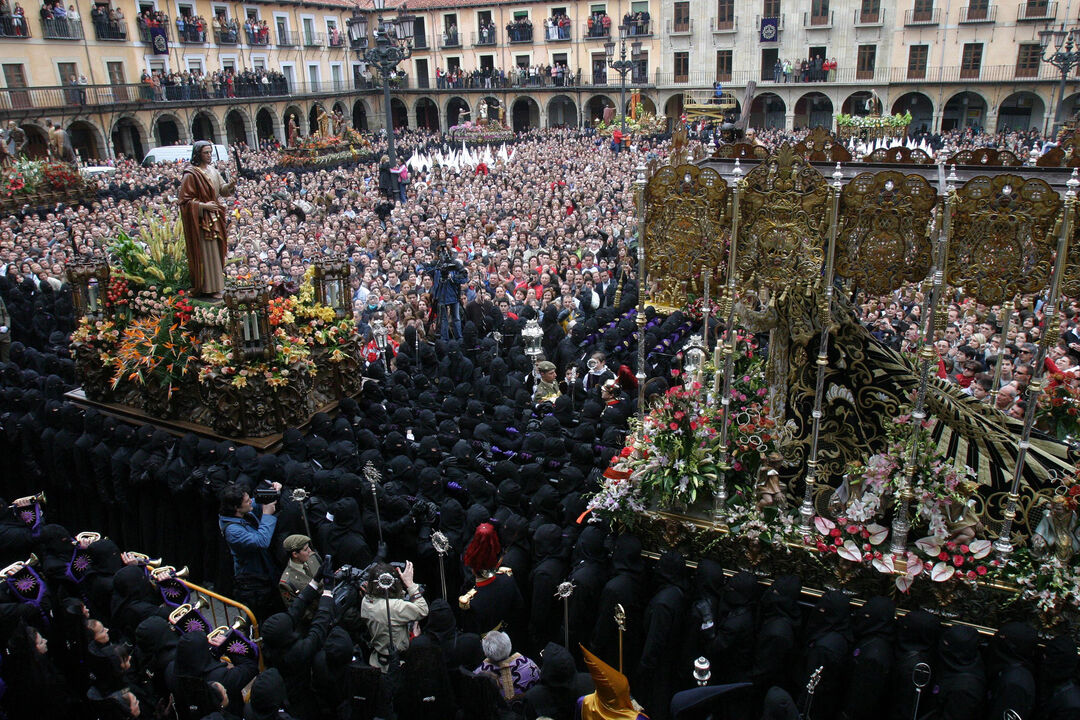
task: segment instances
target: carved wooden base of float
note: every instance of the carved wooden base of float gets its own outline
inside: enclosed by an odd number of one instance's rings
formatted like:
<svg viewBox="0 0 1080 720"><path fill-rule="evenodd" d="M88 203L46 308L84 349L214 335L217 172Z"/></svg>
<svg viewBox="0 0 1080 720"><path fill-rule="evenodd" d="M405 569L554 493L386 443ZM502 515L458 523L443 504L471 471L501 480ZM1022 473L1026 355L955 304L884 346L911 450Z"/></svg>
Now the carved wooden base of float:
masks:
<svg viewBox="0 0 1080 720"><path fill-rule="evenodd" d="M275 433L260 437L235 437L221 434L208 425L181 419L164 419L153 416L138 408L117 403L96 401L88 398L81 387L65 394L66 399L85 408L93 408L103 414L131 424L144 425L149 424L162 429L176 436L182 436L189 433L219 441L227 441L252 447L261 452L273 453L280 449L283 433ZM330 413L337 408L339 401L335 400L318 408L316 412ZM304 433L311 420L313 414L295 426Z"/></svg>

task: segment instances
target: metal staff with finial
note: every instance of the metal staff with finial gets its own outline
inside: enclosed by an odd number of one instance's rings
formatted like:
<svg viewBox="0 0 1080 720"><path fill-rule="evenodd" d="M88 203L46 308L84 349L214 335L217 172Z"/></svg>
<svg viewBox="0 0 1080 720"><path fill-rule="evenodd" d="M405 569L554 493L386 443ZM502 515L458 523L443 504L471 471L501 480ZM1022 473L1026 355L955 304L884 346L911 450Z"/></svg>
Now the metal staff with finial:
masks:
<svg viewBox="0 0 1080 720"><path fill-rule="evenodd" d="M618 634L618 646L619 668L621 674L623 671L623 636L626 630L626 614L622 604L616 604L615 609L614 619L617 626Z"/></svg>
<svg viewBox="0 0 1080 720"><path fill-rule="evenodd" d="M564 646L568 649L570 648L569 637L569 599L573 594L575 587L573 583L569 581L564 581L557 586L554 597L563 601L564 609Z"/></svg>
<svg viewBox="0 0 1080 720"><path fill-rule="evenodd" d="M379 546L382 547L383 543L383 536L377 491L377 483L381 478L381 474L370 461L365 463L363 470L364 477L368 480L370 484L377 524Z"/></svg>
<svg viewBox="0 0 1080 720"><path fill-rule="evenodd" d="M439 571L442 595L443 599L447 600L447 594L445 570L444 564L446 556L451 549L451 545L446 535L440 531L435 531L431 536L431 543L438 556Z"/></svg>

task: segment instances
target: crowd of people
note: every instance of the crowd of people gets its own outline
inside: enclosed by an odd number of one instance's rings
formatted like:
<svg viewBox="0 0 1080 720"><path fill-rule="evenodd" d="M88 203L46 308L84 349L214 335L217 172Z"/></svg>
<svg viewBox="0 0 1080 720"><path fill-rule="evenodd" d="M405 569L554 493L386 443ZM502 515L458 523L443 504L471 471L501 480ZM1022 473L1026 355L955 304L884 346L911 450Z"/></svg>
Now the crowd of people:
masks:
<svg viewBox="0 0 1080 720"><path fill-rule="evenodd" d="M773 82L778 83L789 83L830 82L836 80L837 60L833 59L823 58L820 54L806 59L793 61L786 59L782 60L778 59L773 68Z"/></svg>
<svg viewBox="0 0 1080 720"><path fill-rule="evenodd" d="M176 22L178 37L181 42L192 43L205 43L207 24L204 17L187 13L177 15Z"/></svg>
<svg viewBox="0 0 1080 720"><path fill-rule="evenodd" d="M25 15L25 11L19 2L15 2L13 7L9 0L0 0L0 31L4 36L11 37L28 37L30 34Z"/></svg>
<svg viewBox="0 0 1080 720"><path fill-rule="evenodd" d="M249 17L244 24L245 33L249 44L254 45L268 45L270 41L270 30L267 21L252 17Z"/></svg>
<svg viewBox="0 0 1080 720"><path fill-rule="evenodd" d="M127 38L127 28L125 16L121 8L106 5L94 4L89 15L98 39L123 40Z"/></svg>
<svg viewBox="0 0 1080 720"><path fill-rule="evenodd" d="M564 13L557 13L545 19L544 23L546 34L547 41L566 40L570 39L571 33L571 19Z"/></svg>
<svg viewBox="0 0 1080 720"><path fill-rule="evenodd" d="M216 99L289 95L288 79L279 71L260 68L236 71L233 67L206 73L196 68L183 71L162 72L156 69L151 72L144 70L140 79L143 100L157 102L180 101L195 99Z"/></svg>
<svg viewBox="0 0 1080 720"><path fill-rule="evenodd" d="M398 159L385 156L385 140L372 137L376 161L280 174L274 152L252 149L241 154L247 173L229 200L231 263L226 270L283 285L297 282L315 257L337 252L351 263L354 316L367 342L376 318L390 330L390 351L367 346L363 392L301 430L286 430L281 452L259 456L251 447L128 425L62 398L77 383L67 341L76 319L63 269L77 255L103 255L116 233L173 208L182 165L145 169L123 160L95 204L16 214L0 227L0 451L9 459L7 499L46 491L44 517L0 500L0 566L37 554L43 589L35 603L24 602L11 584L0 585L1 707L12 717L165 717L169 698L181 718L571 718L602 703L621 718L637 715L613 668L623 667L631 692L651 718L684 717L696 657L710 660L713 684L748 683L716 700L720 718L795 718L810 705L816 718L914 717L928 718L1073 717L1080 713L1076 643L1065 633L1039 644L1033 627L1011 622L983 643L973 629L917 610L897 617L892 599L874 596L857 608L838 590L807 601L797 576L774 577L769 585L701 559L694 573L676 551L646 559L642 540L585 514L587 496L622 445L638 399L632 371L637 345L633 168L668 153L664 138L629 138L618 154L589 130L532 130L515 138L512 159L498 160L484 173L443 168L401 173L402 157L452 149L441 135L405 130L397 139ZM191 577L251 606L260 621L263 670L240 653L225 664L204 632L181 632L138 558L122 551L140 551L190 569ZM998 392L1021 388L1043 317L1036 306L1024 307L1004 338L994 310L956 298L948 310L938 347L943 373L971 389L1000 352L1014 356ZM914 288L886 298L856 297L855 311L880 341L907 352L921 299ZM1080 307L1072 304L1053 361L1063 374L1080 364ZM648 313L643 338L647 348L665 347L687 318ZM663 392L679 360L668 352L650 352L647 395ZM535 366L524 351L523 324L534 317L541 324L544 360ZM931 689L918 698L910 674L923 661L932 669ZM564 579L575 585L565 609L554 593ZM99 530L107 539L78 541L80 530ZM620 637L613 613L625 609L627 631ZM995 140L943 135L945 144ZM813 698L806 685L822 667Z"/></svg>
<svg viewBox="0 0 1080 720"><path fill-rule="evenodd" d="M530 19L526 16L514 17L514 19L506 25L507 36L511 42L532 42L533 26Z"/></svg>
<svg viewBox="0 0 1080 720"><path fill-rule="evenodd" d="M440 89L456 88L463 89L503 89L513 87L553 87L572 86L580 76L580 68L576 76L564 61L551 64L540 64L528 66L514 66L508 71L498 68L485 66L471 71L463 70L460 66L446 70L437 66L435 75L436 87Z"/></svg>

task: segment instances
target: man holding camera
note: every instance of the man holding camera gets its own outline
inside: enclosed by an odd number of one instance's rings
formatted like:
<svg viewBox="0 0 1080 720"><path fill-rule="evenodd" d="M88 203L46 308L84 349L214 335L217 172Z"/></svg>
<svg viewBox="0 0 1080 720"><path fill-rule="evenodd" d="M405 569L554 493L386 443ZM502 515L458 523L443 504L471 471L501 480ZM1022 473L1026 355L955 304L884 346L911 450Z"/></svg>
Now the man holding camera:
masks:
<svg viewBox="0 0 1080 720"><path fill-rule="evenodd" d="M403 651L410 645L410 624L426 617L428 613L428 606L420 588L414 581L414 567L408 560L402 569L380 562L371 568L361 609L361 617L365 620L372 639L369 662L374 667L379 667L384 673L389 671L391 654Z"/></svg>
<svg viewBox="0 0 1080 720"><path fill-rule="evenodd" d="M436 264L429 269L433 282L432 295L438 311L438 321L440 336L443 341L449 341L450 324L452 321L455 339L462 339L460 287L468 281L468 273L457 259L452 256L453 240L448 239L446 245L441 251Z"/></svg>
<svg viewBox="0 0 1080 720"><path fill-rule="evenodd" d="M274 584L277 572L269 550L276 523L276 500L262 504L256 503L240 483L231 483L220 494L219 528L233 557L234 575L234 595L236 599L249 607L258 619L262 619L275 611L278 604L275 597ZM272 483L269 490L280 495L281 483Z"/></svg>

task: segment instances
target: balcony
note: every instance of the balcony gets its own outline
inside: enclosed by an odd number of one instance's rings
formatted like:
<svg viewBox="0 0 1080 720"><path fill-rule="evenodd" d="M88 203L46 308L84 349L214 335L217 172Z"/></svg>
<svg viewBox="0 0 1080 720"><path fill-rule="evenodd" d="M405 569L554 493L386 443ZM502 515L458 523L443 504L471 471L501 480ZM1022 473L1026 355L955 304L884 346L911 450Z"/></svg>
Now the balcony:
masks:
<svg viewBox="0 0 1080 720"><path fill-rule="evenodd" d="M973 67L960 67L959 79L964 80L979 80L980 78L981 64Z"/></svg>
<svg viewBox="0 0 1080 720"><path fill-rule="evenodd" d="M215 30L214 33L215 43L219 45L236 46L240 44L239 35L235 29L226 29L224 30Z"/></svg>
<svg viewBox="0 0 1080 720"><path fill-rule="evenodd" d="M968 24L991 23L996 21L997 6L975 6L969 5L961 8L959 24Z"/></svg>
<svg viewBox="0 0 1080 720"><path fill-rule="evenodd" d="M515 25L511 24L509 32L509 42L513 44L533 43L533 27L530 25Z"/></svg>
<svg viewBox="0 0 1080 720"><path fill-rule="evenodd" d="M495 46L497 43L497 37L494 27L491 28L472 33L472 43L474 47L486 47Z"/></svg>
<svg viewBox="0 0 1080 720"><path fill-rule="evenodd" d="M320 48L324 46L325 42L325 35L317 32L304 32L304 46L310 48Z"/></svg>
<svg viewBox="0 0 1080 720"><path fill-rule="evenodd" d="M95 30L95 36L98 41L125 41L128 39L126 23L122 21L118 21L99 19L93 22Z"/></svg>
<svg viewBox="0 0 1080 720"><path fill-rule="evenodd" d="M647 20L632 20L627 23L625 23L629 29L628 33L628 37L638 37L651 36L652 34L651 22Z"/></svg>
<svg viewBox="0 0 1080 720"><path fill-rule="evenodd" d="M941 12L940 8L927 8L925 9L914 9L905 11L905 26L935 26L940 24L940 20Z"/></svg>
<svg viewBox="0 0 1080 720"><path fill-rule="evenodd" d="M777 32L780 33L785 29L785 14L781 14L775 18L777 21ZM763 19L771 19L769 18L764 18L760 15L756 15L754 20L753 27L757 36L757 31L756 29L761 27L761 23Z"/></svg>
<svg viewBox="0 0 1080 720"><path fill-rule="evenodd" d="M555 43L571 41L571 27L568 20L563 24L554 24L550 27L545 26L544 30L546 42L551 42Z"/></svg>
<svg viewBox="0 0 1080 720"><path fill-rule="evenodd" d="M23 16L9 16L5 17L0 17L0 37L7 38L30 38L31 36L28 26Z"/></svg>
<svg viewBox="0 0 1080 720"><path fill-rule="evenodd" d="M693 33L693 19L688 19L686 20L668 20L666 26L666 31L668 35L689 35Z"/></svg>
<svg viewBox="0 0 1080 720"><path fill-rule="evenodd" d="M43 37L46 39L65 40L82 40L84 37L83 27L81 21L73 20L66 18L53 18L41 20Z"/></svg>
<svg viewBox="0 0 1080 720"><path fill-rule="evenodd" d="M737 32L738 28L738 23L736 18L721 20L715 17L711 19L711 32L714 34L724 34Z"/></svg>
<svg viewBox="0 0 1080 720"><path fill-rule="evenodd" d="M803 27L810 30L829 29L833 27L833 13L829 12L823 14L803 13Z"/></svg>
<svg viewBox="0 0 1080 720"><path fill-rule="evenodd" d="M866 27L883 25L883 19L884 13L879 7L872 10L866 10L860 9L855 12L854 24L857 26L862 26Z"/></svg>
<svg viewBox="0 0 1080 720"><path fill-rule="evenodd" d="M1052 21L1056 19L1057 9L1058 2L1044 2L1027 2L1019 5L1017 11L1017 22L1027 22Z"/></svg>
<svg viewBox="0 0 1080 720"><path fill-rule="evenodd" d="M344 32L333 31L327 35L327 47L332 49L343 48L345 47L345 43L346 37Z"/></svg>
<svg viewBox="0 0 1080 720"><path fill-rule="evenodd" d="M413 41L413 50L428 50L430 47L426 34L422 32L415 34ZM367 48L367 40L365 37L363 47Z"/></svg>
<svg viewBox="0 0 1080 720"><path fill-rule="evenodd" d="M269 46L270 42L270 37L268 29L260 29L253 32L249 29L245 29L245 35L249 46L256 47L262 47Z"/></svg>
<svg viewBox="0 0 1080 720"><path fill-rule="evenodd" d="M439 45L440 49L461 48L461 39L459 34L456 31L452 33L443 32L441 36Z"/></svg>
<svg viewBox="0 0 1080 720"><path fill-rule="evenodd" d="M582 39L587 40L601 40L605 41L611 38L611 33L610 26L605 27L600 23L594 22L591 26L585 22L582 27Z"/></svg>
<svg viewBox="0 0 1080 720"><path fill-rule="evenodd" d="M279 47L295 47L299 45L299 38L297 32L278 29L277 32L277 41L276 45Z"/></svg>
<svg viewBox="0 0 1080 720"><path fill-rule="evenodd" d="M200 27L202 24L189 17L177 19L177 33L180 44L204 44L206 40L205 26Z"/></svg>
<svg viewBox="0 0 1080 720"><path fill-rule="evenodd" d="M137 19L137 23L140 41L147 44L152 44L151 27L160 27L164 32L166 39L171 42L172 41L171 30L171 23L166 15L161 22L156 22L152 25L142 18ZM54 19L50 21L43 21L43 25L47 22L65 22L66 20ZM80 33L77 39L81 39L81 26Z"/></svg>

